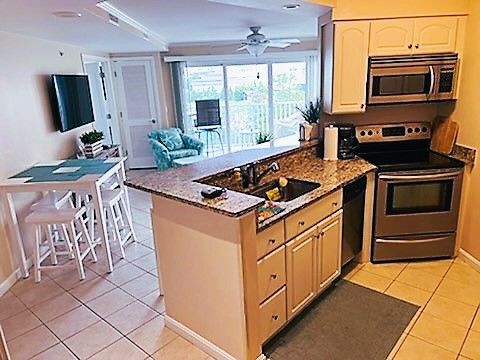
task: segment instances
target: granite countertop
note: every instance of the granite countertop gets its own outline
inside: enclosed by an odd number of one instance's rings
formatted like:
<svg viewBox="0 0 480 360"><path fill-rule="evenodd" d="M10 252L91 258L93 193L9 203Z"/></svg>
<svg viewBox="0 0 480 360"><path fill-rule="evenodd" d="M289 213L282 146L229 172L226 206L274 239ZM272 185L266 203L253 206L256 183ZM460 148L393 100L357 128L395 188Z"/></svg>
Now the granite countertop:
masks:
<svg viewBox="0 0 480 360"><path fill-rule="evenodd" d="M127 180L126 185L161 196L211 210L229 216L238 217L254 210L264 203L264 199L246 194L252 189L243 189L240 182L232 177L232 168L242 166L254 161L259 161L259 172L273 161L277 161L280 167L279 171L275 173L270 173L261 180L260 185L276 179L281 176L311 181L321 183L320 187L291 201L277 203L284 211L257 224L258 232L288 215L303 208L349 183L367 173L376 170L375 166L358 157L350 160L325 161L316 156L316 147L311 144L306 146L295 146L246 150L209 159L189 165L157 172ZM202 197L200 191L213 185L227 187L227 192L218 198L209 200Z"/></svg>

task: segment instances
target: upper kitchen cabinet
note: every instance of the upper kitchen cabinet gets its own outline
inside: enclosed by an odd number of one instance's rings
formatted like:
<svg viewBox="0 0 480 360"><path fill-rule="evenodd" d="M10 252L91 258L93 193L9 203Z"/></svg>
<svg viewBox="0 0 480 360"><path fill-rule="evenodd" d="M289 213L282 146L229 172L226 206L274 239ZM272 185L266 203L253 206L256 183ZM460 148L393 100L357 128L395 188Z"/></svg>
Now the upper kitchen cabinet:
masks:
<svg viewBox="0 0 480 360"><path fill-rule="evenodd" d="M415 20L413 44L413 54L422 54L448 52L455 52L458 18L459 17L433 17L431 18L419 18Z"/></svg>
<svg viewBox="0 0 480 360"><path fill-rule="evenodd" d="M375 56L404 55L450 52L454 52L456 43L458 17L454 16L444 16L442 17L432 17L409 19L400 19L376 20L371 22L369 56Z"/></svg>
<svg viewBox="0 0 480 360"><path fill-rule="evenodd" d="M371 22L369 56L395 55L408 55L412 52L413 26L413 21L410 19L393 19L391 20L377 20Z"/></svg>
<svg viewBox="0 0 480 360"><path fill-rule="evenodd" d="M368 62L368 53L370 21L347 21L341 22L330 23L324 26L322 32L323 37L322 48L323 54L322 58L323 66L323 89L324 111L330 114L353 113L365 113L366 86Z"/></svg>

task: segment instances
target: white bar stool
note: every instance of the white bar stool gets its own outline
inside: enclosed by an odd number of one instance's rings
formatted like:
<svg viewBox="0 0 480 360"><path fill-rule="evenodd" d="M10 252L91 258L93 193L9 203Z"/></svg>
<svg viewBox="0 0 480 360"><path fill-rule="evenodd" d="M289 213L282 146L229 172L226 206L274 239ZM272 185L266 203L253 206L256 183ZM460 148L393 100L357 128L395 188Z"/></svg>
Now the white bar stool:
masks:
<svg viewBox="0 0 480 360"><path fill-rule="evenodd" d="M113 190L102 190L102 205L103 211L105 211L107 224L109 231L113 236L113 240L118 244L121 254L121 258L125 257L124 248L131 242L135 242L137 241L133 226L131 214L126 204L123 189L115 189ZM94 213L94 208L92 204L88 202L87 207L89 211L89 217L93 219ZM90 227L90 237L95 238L93 227Z"/></svg>
<svg viewBox="0 0 480 360"><path fill-rule="evenodd" d="M90 253L95 263L97 259L94 247L96 246L90 237L86 225L88 218L83 216L86 214L86 207L81 208L66 208L62 209L48 208L40 208L31 212L25 219L26 222L35 226L34 268L35 276L35 282L40 282L41 278L41 270L56 268L66 265L58 265L58 255L67 255L75 260L80 279L82 281L85 277L85 272L83 264L84 258ZM54 242L50 231L53 225L62 227L67 246L67 250L57 250L59 244ZM42 263L49 255L53 265L42 265ZM41 247L47 244L48 250L42 254ZM46 234L46 240L42 240L42 229ZM81 249L81 243L85 243L85 249Z"/></svg>

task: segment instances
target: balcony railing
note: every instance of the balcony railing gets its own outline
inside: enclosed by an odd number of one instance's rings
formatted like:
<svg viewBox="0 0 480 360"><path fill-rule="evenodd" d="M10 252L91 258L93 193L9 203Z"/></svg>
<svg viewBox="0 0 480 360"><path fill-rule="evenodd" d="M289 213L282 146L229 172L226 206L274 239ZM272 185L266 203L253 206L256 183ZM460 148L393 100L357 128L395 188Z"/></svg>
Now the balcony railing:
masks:
<svg viewBox="0 0 480 360"><path fill-rule="evenodd" d="M297 101L277 102L273 104L274 117L273 122L274 128L269 130L268 115L268 103L259 103L253 104L246 101L240 102L229 102L229 111L230 145L233 151L249 146L256 145L256 136L260 133L267 134L271 134L275 139L298 134L298 125L302 119L297 108L304 105L304 101ZM222 123L222 128L219 130L222 136L224 148L226 152L227 144L225 113L225 107L221 105ZM214 137L210 141L209 146L219 147L220 145L218 138Z"/></svg>

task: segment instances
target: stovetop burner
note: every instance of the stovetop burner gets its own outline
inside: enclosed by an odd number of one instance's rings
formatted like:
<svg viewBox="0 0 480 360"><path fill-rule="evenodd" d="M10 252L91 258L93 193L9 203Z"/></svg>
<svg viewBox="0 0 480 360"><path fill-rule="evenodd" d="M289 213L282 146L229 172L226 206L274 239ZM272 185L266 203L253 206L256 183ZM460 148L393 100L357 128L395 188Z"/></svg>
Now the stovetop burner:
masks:
<svg viewBox="0 0 480 360"><path fill-rule="evenodd" d="M380 171L392 171L401 170L405 171L412 170L435 169L452 168L460 168L464 166L462 162L434 152L425 148L424 150L410 151L375 152L369 153L357 153L357 155L378 167Z"/></svg>
<svg viewBox="0 0 480 360"><path fill-rule="evenodd" d="M427 123L409 123L405 124L397 124L362 126L356 127L356 135L359 141L359 146L355 152L359 156L378 167L380 171L399 171L420 170L454 168L460 168L464 166L462 162L436 152L429 150L430 140L430 125Z"/></svg>

